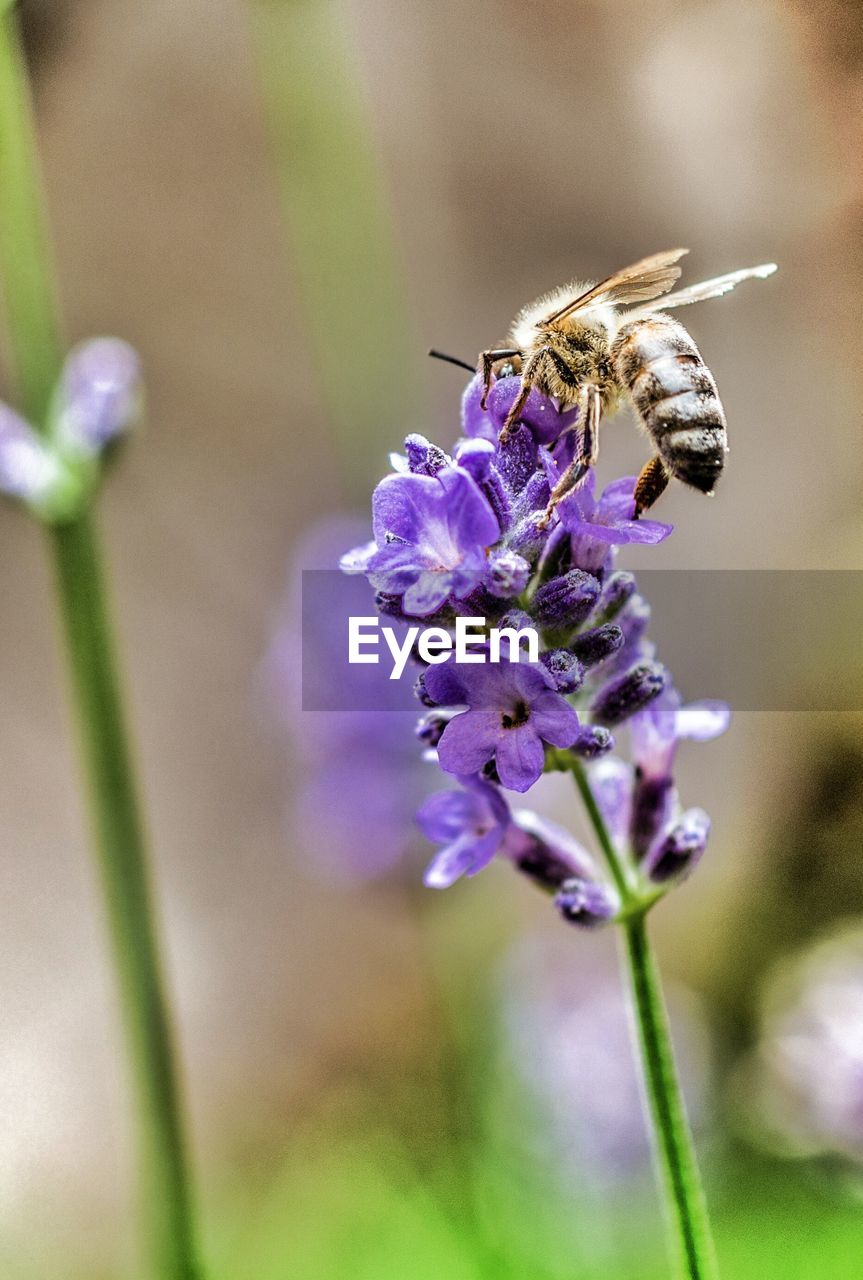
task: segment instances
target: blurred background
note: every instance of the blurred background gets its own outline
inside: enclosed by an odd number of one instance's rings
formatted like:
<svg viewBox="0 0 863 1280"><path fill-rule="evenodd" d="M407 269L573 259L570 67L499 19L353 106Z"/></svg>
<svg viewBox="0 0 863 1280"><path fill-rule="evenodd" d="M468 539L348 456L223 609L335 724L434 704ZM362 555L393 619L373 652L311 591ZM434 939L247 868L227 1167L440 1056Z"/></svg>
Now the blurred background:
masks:
<svg viewBox="0 0 863 1280"><path fill-rule="evenodd" d="M439 897L419 887L425 849L409 819L426 783L404 715L352 792L357 730L298 710L297 577L361 538L371 486L408 430L449 445L457 434L461 374L423 358L431 344L473 360L525 302L570 277L597 277L660 247L688 244L687 281L773 258L781 274L685 316L722 389L733 442L726 479L714 503L672 486L660 512L679 532L650 559L659 568L861 568L860 429L863 14L856 0L471 1L408 6L388 0L150 0L24 0L25 23L68 338L115 332L138 346L146 364L149 422L110 476L102 511L150 824L211 1275L252 1280L421 1277L664 1277L661 1237L610 938L563 931L542 899L500 867ZM863 747L858 716L745 712L719 742L680 755L681 793L714 816L713 846L697 877L655 915L656 930L726 1276L848 1276L863 1245ZM5 506L0 512L3 887L0 895L3 1019L0 1051L0 1262L10 1280L133 1276L130 1145L114 995L67 732L39 530ZM600 473L607 480L640 467L645 447L623 418L606 431ZM552 781L533 805L569 822L571 797ZM708 670L688 697L712 694Z"/></svg>

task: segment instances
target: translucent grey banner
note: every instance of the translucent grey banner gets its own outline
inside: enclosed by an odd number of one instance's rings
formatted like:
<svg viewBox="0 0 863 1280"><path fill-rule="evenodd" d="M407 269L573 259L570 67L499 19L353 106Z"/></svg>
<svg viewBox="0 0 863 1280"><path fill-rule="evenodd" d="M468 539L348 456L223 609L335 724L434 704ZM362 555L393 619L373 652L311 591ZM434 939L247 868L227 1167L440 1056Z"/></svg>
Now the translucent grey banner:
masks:
<svg viewBox="0 0 863 1280"><path fill-rule="evenodd" d="M650 636L685 699L718 697L740 711L863 711L863 570L639 570L639 592L651 605ZM366 580L331 570L303 571L302 616L302 709L318 711L403 710L412 706L411 689L421 667L410 660L398 681L389 679L393 662L383 634L378 641L379 664L354 665L348 662L349 618L376 616L373 593ZM404 634L404 624L383 616L379 625L394 628L396 643ZM414 619L414 625L428 626L432 620ZM363 652L374 653L373 642Z"/></svg>

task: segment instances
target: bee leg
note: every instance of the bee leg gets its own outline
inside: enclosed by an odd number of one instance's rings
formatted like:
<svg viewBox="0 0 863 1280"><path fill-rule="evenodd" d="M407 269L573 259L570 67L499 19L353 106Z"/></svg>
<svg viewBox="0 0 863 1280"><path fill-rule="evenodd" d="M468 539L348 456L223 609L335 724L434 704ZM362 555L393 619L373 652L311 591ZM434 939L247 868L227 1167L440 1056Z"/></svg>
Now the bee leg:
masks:
<svg viewBox="0 0 863 1280"><path fill-rule="evenodd" d="M575 456L552 490L547 508L539 524L540 529L546 528L558 503L581 485L598 460L599 448L599 436L598 432L601 412L601 400L598 387L587 383L579 392L579 421L583 424L578 432Z"/></svg>
<svg viewBox="0 0 863 1280"><path fill-rule="evenodd" d="M658 456L654 456L643 468L637 480L634 493L635 503L634 519L636 520L657 501L666 488L670 478L663 462Z"/></svg>
<svg viewBox="0 0 863 1280"><path fill-rule="evenodd" d="M536 350L524 367L521 376L521 386L519 392L508 413L499 437L501 443L505 443L514 430L520 415L528 399L539 368L549 355L552 348L542 347Z"/></svg>
<svg viewBox="0 0 863 1280"><path fill-rule="evenodd" d="M480 404L481 409L485 410L488 396L491 386L492 373L493 365L499 360L523 354L517 349L497 349L481 352L479 358L479 371L482 377L483 385L483 394Z"/></svg>

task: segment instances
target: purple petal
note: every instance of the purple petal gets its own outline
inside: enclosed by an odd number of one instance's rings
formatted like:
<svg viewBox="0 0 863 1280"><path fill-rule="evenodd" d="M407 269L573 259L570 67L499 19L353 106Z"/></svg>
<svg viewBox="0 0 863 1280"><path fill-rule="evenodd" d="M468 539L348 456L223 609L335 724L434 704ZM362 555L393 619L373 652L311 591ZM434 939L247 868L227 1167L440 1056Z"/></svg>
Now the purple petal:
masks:
<svg viewBox="0 0 863 1280"><path fill-rule="evenodd" d="M478 773L493 756L499 735L503 732L497 712L470 710L453 718L445 728L438 746L438 758L441 766L446 772L458 775Z"/></svg>
<svg viewBox="0 0 863 1280"><path fill-rule="evenodd" d="M433 502L439 490L435 478L410 474L398 474L385 477L375 488L372 500L374 536L380 549L387 545L387 534L391 534L410 544L416 544L423 530L423 523L429 502Z"/></svg>
<svg viewBox="0 0 863 1280"><path fill-rule="evenodd" d="M674 526L660 522L647 519L635 520L620 520L613 527L617 537L606 540L619 543L654 545L663 541L673 532ZM594 523L592 531L594 537L601 537L602 526Z"/></svg>
<svg viewBox="0 0 863 1280"><path fill-rule="evenodd" d="M439 852L429 865L424 876L425 886L433 888L447 888L464 875L473 875L485 867L493 858L501 842L501 831L497 828L478 838L463 836Z"/></svg>
<svg viewBox="0 0 863 1280"><path fill-rule="evenodd" d="M109 441L129 428L137 415L141 400L140 363L137 354L129 344L115 338L99 338L85 342L74 348L67 358L62 373L59 410L54 429L59 445L92 454L99 452Z"/></svg>
<svg viewBox="0 0 863 1280"><path fill-rule="evenodd" d="M39 501L58 476L58 464L26 421L7 405L0 403L0 491L26 501Z"/></svg>
<svg viewBox="0 0 863 1280"><path fill-rule="evenodd" d="M410 616L425 617L437 611L450 595L451 575L435 571L426 571L421 573L415 582L409 586L404 593L402 605L404 612Z"/></svg>
<svg viewBox="0 0 863 1280"><path fill-rule="evenodd" d="M578 409L572 409L560 412L555 401L532 388L519 419L530 427L536 441L541 444L551 444L577 419ZM521 377L509 376L497 380L492 386L488 400L488 411L495 428L500 431L521 388Z"/></svg>
<svg viewBox="0 0 863 1280"><path fill-rule="evenodd" d="M621 845L628 836L632 801L633 769L618 757L604 757L589 766L589 781L598 806L616 843Z"/></svg>
<svg viewBox="0 0 863 1280"><path fill-rule="evenodd" d="M482 803L476 795L464 790L448 790L433 794L425 801L416 814L416 821L423 834L434 843L449 843L461 836L465 830L480 820L482 815Z"/></svg>
<svg viewBox="0 0 863 1280"><path fill-rule="evenodd" d="M570 746L577 736L580 728L578 716L574 708L559 694L551 691L539 695L531 704L530 717L532 725L541 738L554 746L562 748Z"/></svg>
<svg viewBox="0 0 863 1280"><path fill-rule="evenodd" d="M456 447L455 456L458 466L469 473L475 481L482 481L487 476L492 462L496 455L495 447L490 440L481 438L464 440Z"/></svg>
<svg viewBox="0 0 863 1280"><path fill-rule="evenodd" d="M727 704L720 701L705 700L688 704L678 709L675 721L676 737L691 739L697 741L708 741L724 733L730 725L731 711Z"/></svg>
<svg viewBox="0 0 863 1280"><path fill-rule="evenodd" d="M424 672L424 688L431 701L440 706L456 706L466 704L468 700L467 689L463 676L464 668L450 660L442 664L432 666Z"/></svg>
<svg viewBox="0 0 863 1280"><path fill-rule="evenodd" d="M339 561L339 569L346 574L361 574L367 572L371 560L377 550L375 541L371 541L353 548L342 555Z"/></svg>
<svg viewBox="0 0 863 1280"><path fill-rule="evenodd" d="M498 737L495 755L497 771L503 786L520 793L526 792L541 776L544 766L544 751L542 741L529 723L518 728L501 731Z"/></svg>
<svg viewBox="0 0 863 1280"><path fill-rule="evenodd" d="M462 431L465 436L485 439L495 443L498 433L486 410L479 408L483 393L483 385L481 377L477 373L468 384L463 395L461 410Z"/></svg>
<svg viewBox="0 0 863 1280"><path fill-rule="evenodd" d="M436 478L446 496L445 505L446 519L454 542L461 548L493 545L500 535L499 524L489 504L468 472L458 467L450 467L442 470Z"/></svg>
<svg viewBox="0 0 863 1280"><path fill-rule="evenodd" d="M626 476L613 481L604 489L597 502L597 518L604 523L608 523L619 520L631 520L634 513L634 493L637 480L636 476Z"/></svg>

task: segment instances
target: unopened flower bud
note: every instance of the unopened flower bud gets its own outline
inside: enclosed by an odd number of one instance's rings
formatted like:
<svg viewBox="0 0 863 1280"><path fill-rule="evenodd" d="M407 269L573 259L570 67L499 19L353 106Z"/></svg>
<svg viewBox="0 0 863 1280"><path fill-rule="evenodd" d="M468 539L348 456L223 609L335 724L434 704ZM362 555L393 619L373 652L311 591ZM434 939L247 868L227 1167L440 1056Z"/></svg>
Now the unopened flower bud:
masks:
<svg viewBox="0 0 863 1280"><path fill-rule="evenodd" d="M554 578L539 589L533 599L533 611L543 626L557 631L575 627L592 612L600 593L600 584L594 576L580 569L573 569L564 575Z"/></svg>
<svg viewBox="0 0 863 1280"><path fill-rule="evenodd" d="M416 679L413 689L414 694L421 704L429 708L436 708L437 704L427 691L425 682L426 676L426 672L421 672Z"/></svg>
<svg viewBox="0 0 863 1280"><path fill-rule="evenodd" d="M434 476L449 464L449 459L442 449L428 441L425 437L417 433L412 433L406 437L404 444L409 469L412 473Z"/></svg>
<svg viewBox="0 0 863 1280"><path fill-rule="evenodd" d="M586 928L599 927L609 922L616 915L617 905L608 889L595 883L576 878L564 882L555 898L555 904L563 918L568 922Z"/></svg>
<svg viewBox="0 0 863 1280"><path fill-rule="evenodd" d="M455 458L457 465L469 472L475 481L481 483L487 476L495 455L495 449L491 441L483 439L469 439L462 442L456 451Z"/></svg>
<svg viewBox="0 0 863 1280"><path fill-rule="evenodd" d="M452 717L455 713L449 710L436 710L430 712L419 720L415 728L415 736L428 748L436 748L444 730Z"/></svg>
<svg viewBox="0 0 863 1280"><path fill-rule="evenodd" d="M597 725L583 725L579 727L578 735L568 749L581 757L587 759L594 759L612 750L615 744L613 736L607 728Z"/></svg>
<svg viewBox="0 0 863 1280"><path fill-rule="evenodd" d="M634 575L627 571L615 571L609 575L605 581L601 597L597 607L596 619L598 623L607 623L612 621L618 614L636 590L636 580Z"/></svg>
<svg viewBox="0 0 863 1280"><path fill-rule="evenodd" d="M527 584L531 571L530 565L523 557L512 551L506 550L491 555L488 567L488 589L495 596L502 598L517 596L522 592Z"/></svg>
<svg viewBox="0 0 863 1280"><path fill-rule="evenodd" d="M615 624L608 623L581 633L571 641L570 647L585 667L591 667L603 661L622 647L624 643L624 635L620 627Z"/></svg>
<svg viewBox="0 0 863 1280"><path fill-rule="evenodd" d="M673 780L669 775L656 778L645 777L638 770L633 790L630 836L635 856L640 860L644 858L657 836L667 825L677 804L676 791Z"/></svg>
<svg viewBox="0 0 863 1280"><path fill-rule="evenodd" d="M500 630L507 629L513 629L517 631L521 631L527 629L533 629L534 625L533 619L524 611L519 609L511 609L504 614L499 620L497 625Z"/></svg>
<svg viewBox="0 0 863 1280"><path fill-rule="evenodd" d="M51 412L50 433L59 450L68 457L91 457L97 455L112 441L131 427L139 416L142 400L139 357L130 345L117 338L98 338L81 343L71 351L65 362L58 391Z"/></svg>
<svg viewBox="0 0 863 1280"><path fill-rule="evenodd" d="M584 671L581 662L571 653L564 649L553 649L540 655L540 660L549 672L554 680L557 691L565 695L573 693L581 686L584 676Z"/></svg>
<svg viewBox="0 0 863 1280"><path fill-rule="evenodd" d="M497 454L497 466L512 492L520 493L535 472L537 463L537 445L529 428L523 424L519 424L506 440L499 444Z"/></svg>
<svg viewBox="0 0 863 1280"><path fill-rule="evenodd" d="M659 840L649 852L644 862L644 869L652 881L662 883L674 878L683 878L693 869L705 851L710 831L710 819L702 809L692 809L684 813L680 820Z"/></svg>
<svg viewBox="0 0 863 1280"><path fill-rule="evenodd" d="M545 547L547 535L545 531L538 526L542 517L540 512L534 511L529 515L516 521L508 536L508 546L533 564Z"/></svg>
<svg viewBox="0 0 863 1280"><path fill-rule="evenodd" d="M546 475L542 471L538 470L533 473L521 492L514 499L513 511L516 522L529 516L533 515L541 518L544 514L550 497L550 489ZM544 531L546 538L548 531Z"/></svg>
<svg viewBox="0 0 863 1280"><path fill-rule="evenodd" d="M593 702L592 717L597 723L609 726L620 724L640 710L661 693L666 683L666 671L660 663L649 661L638 664L605 685Z"/></svg>

